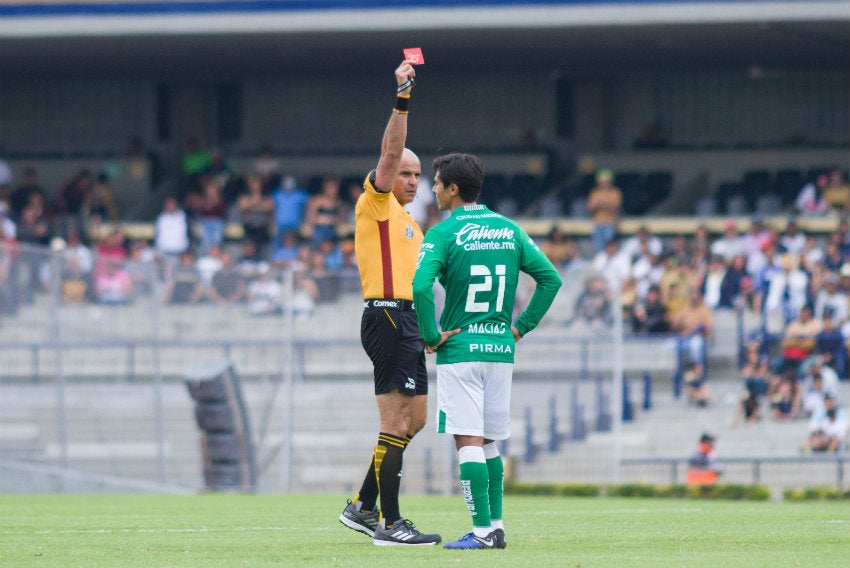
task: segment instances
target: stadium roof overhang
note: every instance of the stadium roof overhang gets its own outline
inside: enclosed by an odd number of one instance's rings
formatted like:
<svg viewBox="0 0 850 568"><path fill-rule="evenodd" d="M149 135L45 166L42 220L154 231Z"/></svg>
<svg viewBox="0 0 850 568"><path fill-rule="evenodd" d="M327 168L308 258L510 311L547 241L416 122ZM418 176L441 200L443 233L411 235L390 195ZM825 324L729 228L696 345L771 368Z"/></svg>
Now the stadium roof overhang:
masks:
<svg viewBox="0 0 850 568"><path fill-rule="evenodd" d="M399 60L402 47L422 45L428 64L445 71L466 72L510 70L544 71L567 76L609 75L636 69L670 69L704 67L749 67L765 73L791 68L850 67L850 1L729 2L675 1L664 3L619 0L572 2L531 1L525 3L419 0L404 3L405 8L388 8L393 2L359 2L373 7L345 10L346 3L273 0L185 1L171 4L182 6L206 6L209 10L169 10L137 9L170 4L140 0L130 4L114 0L101 0L98 13L48 10L8 12L8 4L0 7L0 68L1 75L75 75L201 78L219 78L288 73L358 73ZM15 6L78 6L48 0ZM252 11L235 9L242 5L256 8ZM276 5L287 9L255 9ZM116 9L135 5L136 11ZM325 9L303 9L315 4Z"/></svg>

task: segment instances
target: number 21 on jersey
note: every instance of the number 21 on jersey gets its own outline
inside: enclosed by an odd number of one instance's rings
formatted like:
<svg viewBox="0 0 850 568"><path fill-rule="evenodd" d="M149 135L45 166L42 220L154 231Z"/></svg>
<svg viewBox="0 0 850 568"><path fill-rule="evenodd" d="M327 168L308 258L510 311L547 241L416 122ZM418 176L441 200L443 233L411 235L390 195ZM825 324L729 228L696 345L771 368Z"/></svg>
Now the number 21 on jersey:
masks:
<svg viewBox="0 0 850 568"><path fill-rule="evenodd" d="M505 291L506 279L506 265L500 264L495 266L492 273L487 265L476 264L470 266L470 276L474 278L484 276L483 281L470 283L467 293L465 309L466 312L489 312L491 309L490 298L492 297L493 285L493 274L494 272L497 279L497 292L495 302L495 311L499 313L502 309Z"/></svg>

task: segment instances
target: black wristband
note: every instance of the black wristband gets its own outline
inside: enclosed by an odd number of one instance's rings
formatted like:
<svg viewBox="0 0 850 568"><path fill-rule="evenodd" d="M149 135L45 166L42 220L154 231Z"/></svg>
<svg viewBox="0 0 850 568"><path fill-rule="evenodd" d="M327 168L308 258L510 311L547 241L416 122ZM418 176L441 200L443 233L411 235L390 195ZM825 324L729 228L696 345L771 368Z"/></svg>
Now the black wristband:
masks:
<svg viewBox="0 0 850 568"><path fill-rule="evenodd" d="M398 95L394 109L395 112L402 114L407 114L409 111L410 96Z"/></svg>

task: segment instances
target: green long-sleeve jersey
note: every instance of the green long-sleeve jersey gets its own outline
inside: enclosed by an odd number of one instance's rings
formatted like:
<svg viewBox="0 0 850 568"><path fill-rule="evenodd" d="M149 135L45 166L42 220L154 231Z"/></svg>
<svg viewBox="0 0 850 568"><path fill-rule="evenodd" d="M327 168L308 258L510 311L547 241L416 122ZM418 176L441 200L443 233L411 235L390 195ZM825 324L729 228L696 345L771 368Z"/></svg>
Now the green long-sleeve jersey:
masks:
<svg viewBox="0 0 850 568"><path fill-rule="evenodd" d="M562 283L558 271L519 225L482 205L473 204L456 208L450 217L428 230L423 241L413 282L413 295L420 330L426 345L436 345L441 339L440 330L460 329L459 333L450 337L437 351L437 364L471 361L513 362L515 347L511 324L517 285L520 272L528 273L536 282L536 288L526 308L513 324L522 336L535 328L551 305ZM433 284L437 277L447 295L438 328L436 321Z"/></svg>

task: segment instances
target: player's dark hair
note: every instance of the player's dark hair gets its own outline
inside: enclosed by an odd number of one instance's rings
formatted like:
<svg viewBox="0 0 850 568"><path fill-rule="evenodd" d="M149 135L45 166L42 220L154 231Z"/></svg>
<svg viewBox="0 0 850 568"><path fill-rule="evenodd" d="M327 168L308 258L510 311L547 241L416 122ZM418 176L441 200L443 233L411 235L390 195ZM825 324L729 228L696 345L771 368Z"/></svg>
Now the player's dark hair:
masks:
<svg viewBox="0 0 850 568"><path fill-rule="evenodd" d="M432 165L435 172L439 177L444 186L448 186L453 183L457 185L459 191L459 195L463 202L470 203L477 201L480 193L484 177L483 161L477 156L463 153L451 153L435 158Z"/></svg>

